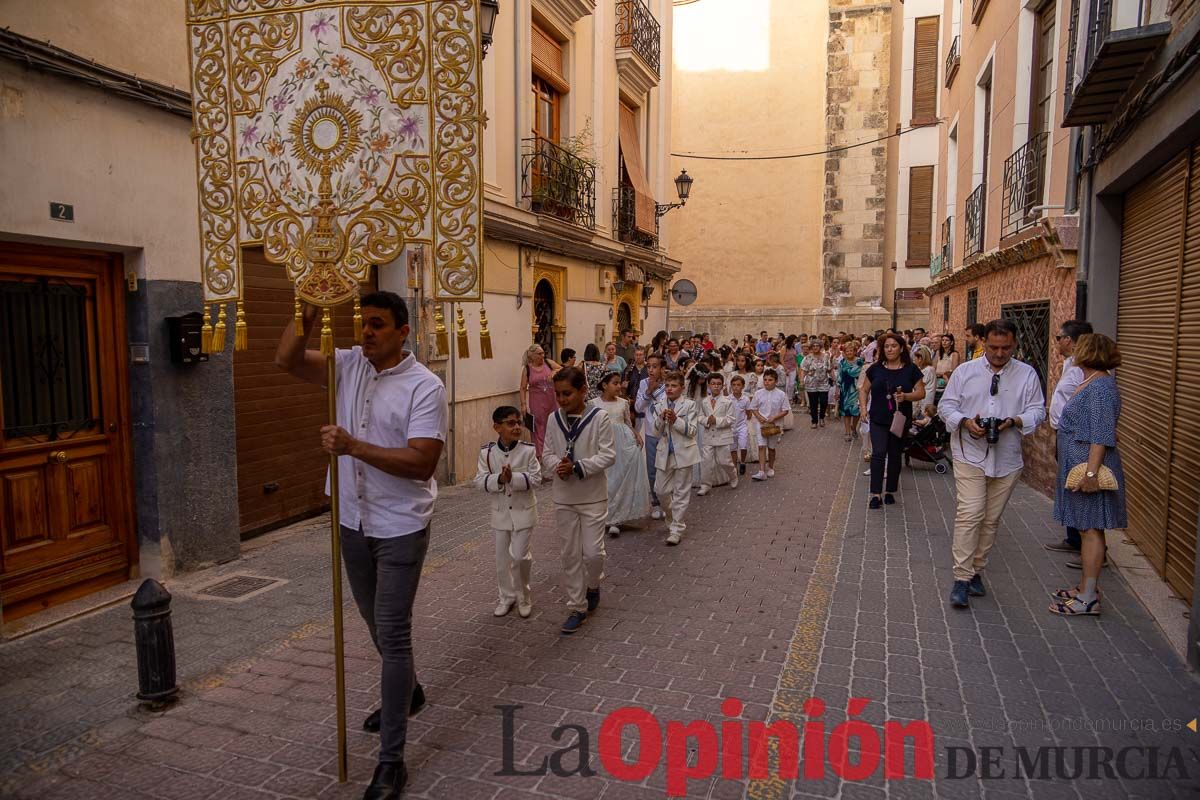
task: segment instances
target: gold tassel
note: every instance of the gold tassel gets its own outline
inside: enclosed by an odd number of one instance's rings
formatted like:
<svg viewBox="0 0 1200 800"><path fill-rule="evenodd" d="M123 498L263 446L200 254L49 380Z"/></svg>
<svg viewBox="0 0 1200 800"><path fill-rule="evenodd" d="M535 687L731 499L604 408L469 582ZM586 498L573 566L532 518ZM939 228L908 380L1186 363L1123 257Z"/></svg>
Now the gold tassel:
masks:
<svg viewBox="0 0 1200 800"><path fill-rule="evenodd" d="M248 328L245 318L245 314L243 301L239 300L236 304L235 343L235 351L244 351L248 349Z"/></svg>
<svg viewBox="0 0 1200 800"><path fill-rule="evenodd" d="M468 333L466 326L464 315L461 305L456 308L457 329L456 333L457 337L457 343L458 357L465 359L470 357Z"/></svg>
<svg viewBox="0 0 1200 800"><path fill-rule="evenodd" d="M226 345L226 305L222 303L217 306L219 310L214 328L211 344L213 353L223 353Z"/></svg>
<svg viewBox="0 0 1200 800"><path fill-rule="evenodd" d="M434 317L435 323L435 335L436 343L439 355L446 355L449 351L449 340L442 305L438 303L435 307Z"/></svg>
<svg viewBox="0 0 1200 800"><path fill-rule="evenodd" d="M212 353L213 325L209 313L209 309L207 305L202 308L202 315L203 323L201 331L201 350L204 354Z"/></svg>
<svg viewBox="0 0 1200 800"><path fill-rule="evenodd" d="M329 308L324 308L322 316L322 325L320 343L320 349L322 354L328 357L334 355L334 335L332 321L332 310Z"/></svg>
<svg viewBox="0 0 1200 800"><path fill-rule="evenodd" d="M302 337L304 334L304 318L303 307L301 299L298 296L295 298L294 311L295 316L294 321L294 332L297 337Z"/></svg>
<svg viewBox="0 0 1200 800"><path fill-rule="evenodd" d="M493 355L492 346L485 308L481 305L480 310L480 348L481 358L485 360L492 359Z"/></svg>
<svg viewBox="0 0 1200 800"><path fill-rule="evenodd" d="M353 301L353 323L354 341L358 344L362 344L363 330L363 319L361 309L360 298L356 294Z"/></svg>

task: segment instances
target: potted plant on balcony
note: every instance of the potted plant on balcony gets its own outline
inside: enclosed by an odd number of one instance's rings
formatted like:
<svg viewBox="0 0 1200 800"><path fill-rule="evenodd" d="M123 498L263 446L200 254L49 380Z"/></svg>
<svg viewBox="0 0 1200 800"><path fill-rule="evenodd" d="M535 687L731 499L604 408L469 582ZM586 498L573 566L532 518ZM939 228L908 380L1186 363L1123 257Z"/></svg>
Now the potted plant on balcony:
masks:
<svg viewBox="0 0 1200 800"><path fill-rule="evenodd" d="M532 210L573 222L582 211L577 200L589 183L594 184L594 172L597 167L592 122L590 116L579 134L565 138L555 145L556 151L538 162L541 169L535 169L532 196Z"/></svg>

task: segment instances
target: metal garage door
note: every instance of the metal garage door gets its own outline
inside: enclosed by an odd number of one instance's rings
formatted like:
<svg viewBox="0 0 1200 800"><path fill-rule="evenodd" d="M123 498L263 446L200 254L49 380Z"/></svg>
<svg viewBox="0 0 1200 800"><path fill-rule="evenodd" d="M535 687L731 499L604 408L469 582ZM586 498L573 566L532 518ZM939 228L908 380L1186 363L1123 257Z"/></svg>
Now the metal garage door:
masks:
<svg viewBox="0 0 1200 800"><path fill-rule="evenodd" d="M1118 306L1118 338L1124 361L1117 373L1123 401L1119 429L1119 442L1126 472L1130 535L1178 595L1191 600L1200 489L1194 479L1200 472L1200 447L1194 415L1200 401L1200 340L1200 232L1200 170L1195 169L1198 156L1189 149L1128 193L1125 198Z"/></svg>
<svg viewBox="0 0 1200 800"><path fill-rule="evenodd" d="M249 322L249 349L235 353L234 370L238 492L240 528L243 537L317 513L327 506L324 487L328 459L320 452L318 430L327 420L326 394L322 388L306 384L279 370L273 361L281 332L294 315L293 291L282 266L267 263L260 249L245 251L244 265L245 306ZM352 346L352 316L348 306L335 312L335 340L338 347ZM317 346L315 334L310 340L310 346Z"/></svg>

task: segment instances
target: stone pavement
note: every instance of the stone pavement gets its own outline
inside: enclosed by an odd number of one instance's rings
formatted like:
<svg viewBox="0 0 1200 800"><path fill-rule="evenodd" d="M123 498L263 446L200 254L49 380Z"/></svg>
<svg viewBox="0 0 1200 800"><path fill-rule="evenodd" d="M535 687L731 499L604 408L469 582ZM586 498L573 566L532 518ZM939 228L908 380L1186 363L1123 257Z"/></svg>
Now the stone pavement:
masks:
<svg viewBox="0 0 1200 800"><path fill-rule="evenodd" d="M410 725L408 798L664 798L668 771L662 765L637 783L616 780L596 756L603 717L624 706L643 707L661 720L728 722L720 703L733 696L745 705L737 720L806 723L805 699L821 698L826 737L844 720L850 696L871 699L859 717L878 730L885 720L927 720L935 731L936 780L839 779L757 780L708 778L687 783L688 797L1191 797L1200 785L1200 764L1189 750L1200 738L1181 726L1200 712L1200 686L1117 575L1105 575L1105 617L1067 621L1046 613L1048 590L1068 585L1075 576L1040 545L1056 536L1047 500L1023 487L1013 496L988 573L989 594L965 613L948 608L953 479L919 467L904 474L900 505L870 513L857 450L842 443L839 426L813 432L805 426L785 436L776 479L693 500L684 545L665 548L661 524L612 539L601 608L574 638L557 634L563 613L551 504L544 492L535 544L534 617L493 619L494 574L485 498L463 487L446 491L441 498L414 621L418 669L431 703ZM376 739L357 728L377 700L379 664L347 595L347 673L352 783L337 785L326 530L318 520L253 545L240 561L171 582L182 699L164 712L138 708L129 608L113 608L0 646L0 798L268 798L359 797L372 769ZM1170 747L1181 748L1189 777L1160 780L1015 779L1016 747L1061 747L1070 771L1077 747L1160 747L1161 772ZM587 733L594 776L499 775L505 756L500 705L517 705L510 751L516 770L527 771L577 740L572 732L555 740L559 725L580 725ZM195 589L235 572L282 578L288 582L239 603L197 597ZM947 748L957 748L959 770L968 751L1002 746L1003 779L947 779ZM622 740L629 764L639 753L628 730ZM703 758L692 741L678 768ZM1137 751L1130 768L1143 770L1148 751Z"/></svg>

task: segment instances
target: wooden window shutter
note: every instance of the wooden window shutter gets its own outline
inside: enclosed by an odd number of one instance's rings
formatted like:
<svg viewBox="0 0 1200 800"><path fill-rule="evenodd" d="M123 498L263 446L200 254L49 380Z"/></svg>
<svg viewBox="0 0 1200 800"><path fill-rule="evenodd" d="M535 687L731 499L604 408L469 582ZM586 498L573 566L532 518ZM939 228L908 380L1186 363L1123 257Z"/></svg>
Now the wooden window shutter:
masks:
<svg viewBox="0 0 1200 800"><path fill-rule="evenodd" d="M929 266L932 247L932 225L934 166L910 167L909 191L907 266Z"/></svg>
<svg viewBox="0 0 1200 800"><path fill-rule="evenodd" d="M929 123L936 120L939 58L938 46L940 17L919 17L915 22L913 75L912 111L911 116L912 123Z"/></svg>
<svg viewBox="0 0 1200 800"><path fill-rule="evenodd" d="M535 24L532 28L532 59L535 70L540 73L553 85L560 91L567 91L567 85L564 70L563 46L542 29Z"/></svg>

